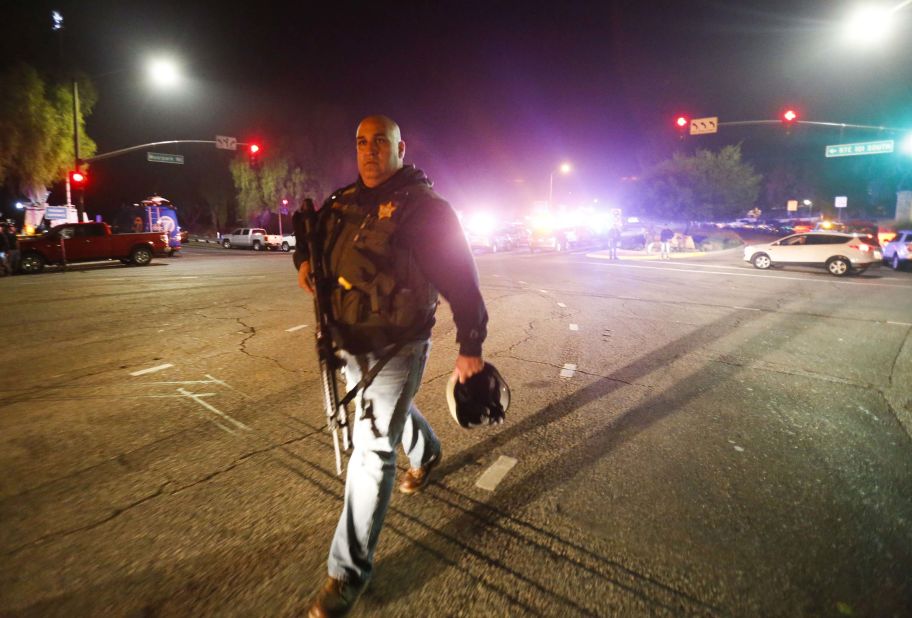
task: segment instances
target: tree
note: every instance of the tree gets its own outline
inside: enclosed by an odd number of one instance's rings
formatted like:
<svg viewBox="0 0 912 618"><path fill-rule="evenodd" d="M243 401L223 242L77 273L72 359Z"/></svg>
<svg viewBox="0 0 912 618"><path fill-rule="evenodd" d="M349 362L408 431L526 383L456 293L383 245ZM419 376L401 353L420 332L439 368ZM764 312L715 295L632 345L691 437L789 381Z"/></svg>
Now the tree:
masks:
<svg viewBox="0 0 912 618"><path fill-rule="evenodd" d="M17 64L0 75L0 137L0 183L15 188L34 202L43 202L46 198L49 186L63 179L72 167L74 159L73 140L73 97L71 84L50 84L32 66ZM85 120L91 113L97 97L94 88L88 80L80 79L78 83L80 94L80 112L78 120L81 157L88 157L96 152L96 144L85 134Z"/></svg>
<svg viewBox="0 0 912 618"><path fill-rule="evenodd" d="M238 218L247 221L257 218L260 225L266 225L274 208L277 208L283 199L288 199L290 204L296 207L308 196L320 198L322 191L322 183L316 175L297 165L291 157L279 150L265 157L259 166L255 167L250 164L246 155L239 155L230 162L230 169L237 194Z"/></svg>
<svg viewBox="0 0 912 618"><path fill-rule="evenodd" d="M671 159L658 163L644 175L638 197L643 214L679 220L715 220L742 216L753 207L758 197L762 178L749 163L742 161L740 145L725 146L717 153L707 150L697 150L693 156L677 154Z"/></svg>

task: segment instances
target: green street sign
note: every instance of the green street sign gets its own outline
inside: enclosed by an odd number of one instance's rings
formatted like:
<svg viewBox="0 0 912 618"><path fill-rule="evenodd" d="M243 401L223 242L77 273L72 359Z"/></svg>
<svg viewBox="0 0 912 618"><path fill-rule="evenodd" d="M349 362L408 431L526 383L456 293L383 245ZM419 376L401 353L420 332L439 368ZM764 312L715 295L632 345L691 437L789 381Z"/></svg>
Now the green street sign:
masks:
<svg viewBox="0 0 912 618"><path fill-rule="evenodd" d="M826 145L825 154L827 158L851 156L882 154L890 154L894 152L894 140L885 140L881 141L867 142L836 145Z"/></svg>
<svg viewBox="0 0 912 618"><path fill-rule="evenodd" d="M147 161L174 164L184 164L184 159L183 155L179 155L162 153L147 152Z"/></svg>

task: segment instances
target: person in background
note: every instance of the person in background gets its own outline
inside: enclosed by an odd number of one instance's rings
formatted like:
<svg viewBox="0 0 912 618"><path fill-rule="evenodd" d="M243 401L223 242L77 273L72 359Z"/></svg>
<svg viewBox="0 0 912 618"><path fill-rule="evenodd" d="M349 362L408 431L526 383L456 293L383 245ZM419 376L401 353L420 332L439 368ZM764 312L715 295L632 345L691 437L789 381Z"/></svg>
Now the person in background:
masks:
<svg viewBox="0 0 912 618"><path fill-rule="evenodd" d="M621 236L621 231L619 225L612 225L608 231L608 235L610 255L610 259L614 260L618 260L617 250L620 244Z"/></svg>
<svg viewBox="0 0 912 618"><path fill-rule="evenodd" d="M6 258L9 274L17 274L19 269L20 253L15 223L9 223L5 232L6 240Z"/></svg>
<svg viewBox="0 0 912 618"><path fill-rule="evenodd" d="M671 241L674 236L674 233L666 223L660 233L661 252L660 259L670 259L670 247Z"/></svg>

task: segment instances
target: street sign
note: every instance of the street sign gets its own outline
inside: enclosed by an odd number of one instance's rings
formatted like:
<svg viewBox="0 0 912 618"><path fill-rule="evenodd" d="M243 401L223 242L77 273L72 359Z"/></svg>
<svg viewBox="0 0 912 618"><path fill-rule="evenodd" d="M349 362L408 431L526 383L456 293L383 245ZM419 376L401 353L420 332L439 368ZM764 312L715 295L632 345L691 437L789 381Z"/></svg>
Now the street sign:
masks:
<svg viewBox="0 0 912 618"><path fill-rule="evenodd" d="M798 209L798 201L796 200L788 200L787 203L787 211L790 212L796 212Z"/></svg>
<svg viewBox="0 0 912 618"><path fill-rule="evenodd" d="M237 146L237 140L235 137L216 135L215 140L216 149L236 150Z"/></svg>
<svg viewBox="0 0 912 618"><path fill-rule="evenodd" d="M183 155L179 155L164 153L147 152L147 161L174 164L184 164L184 159Z"/></svg>
<svg viewBox="0 0 912 618"><path fill-rule="evenodd" d="M692 135L708 134L717 133L718 129L718 117L708 117L704 118L691 119L689 133Z"/></svg>
<svg viewBox="0 0 912 618"><path fill-rule="evenodd" d="M834 145L827 145L825 151L826 158L864 155L885 154L890 154L894 152L894 140L884 140L880 141L866 142L848 144Z"/></svg>
<svg viewBox="0 0 912 618"><path fill-rule="evenodd" d="M836 197L835 198L835 207L838 208L846 208L847 206L847 196L838 196Z"/></svg>
<svg viewBox="0 0 912 618"><path fill-rule="evenodd" d="M50 206L46 208L45 217L46 219L51 220L67 219L68 214L68 210L66 206Z"/></svg>

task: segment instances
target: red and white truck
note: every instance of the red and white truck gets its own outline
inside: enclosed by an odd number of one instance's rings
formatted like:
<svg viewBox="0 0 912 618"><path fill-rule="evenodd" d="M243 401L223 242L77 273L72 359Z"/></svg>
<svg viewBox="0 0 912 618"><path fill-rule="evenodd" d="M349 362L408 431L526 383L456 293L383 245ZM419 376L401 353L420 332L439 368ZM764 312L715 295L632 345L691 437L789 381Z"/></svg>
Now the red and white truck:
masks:
<svg viewBox="0 0 912 618"><path fill-rule="evenodd" d="M166 256L169 250L168 236L161 232L113 234L110 226L105 223L67 223L54 227L45 235L20 240L21 266L22 273L39 273L46 265L111 260L119 260L123 263L144 266L149 264L155 256Z"/></svg>

